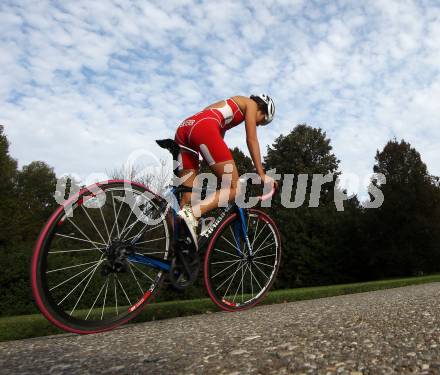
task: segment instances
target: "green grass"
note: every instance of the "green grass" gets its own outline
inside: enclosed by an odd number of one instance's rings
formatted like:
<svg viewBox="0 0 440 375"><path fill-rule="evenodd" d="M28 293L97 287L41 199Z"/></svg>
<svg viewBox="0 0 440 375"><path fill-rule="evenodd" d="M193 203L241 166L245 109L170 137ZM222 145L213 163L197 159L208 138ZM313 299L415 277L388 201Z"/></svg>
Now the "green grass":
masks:
<svg viewBox="0 0 440 375"><path fill-rule="evenodd" d="M440 275L427 276L398 279L392 279L369 282L316 287L299 288L286 290L279 290L270 292L262 304L274 304L334 296L338 295L358 293L425 283L440 282ZM56 334L65 333L51 325L42 315L38 314L30 315L8 317L0 318L0 341L5 341L22 339ZM207 298L201 299L165 302L149 304L145 309L133 322L143 322L204 313L218 311L215 305Z"/></svg>

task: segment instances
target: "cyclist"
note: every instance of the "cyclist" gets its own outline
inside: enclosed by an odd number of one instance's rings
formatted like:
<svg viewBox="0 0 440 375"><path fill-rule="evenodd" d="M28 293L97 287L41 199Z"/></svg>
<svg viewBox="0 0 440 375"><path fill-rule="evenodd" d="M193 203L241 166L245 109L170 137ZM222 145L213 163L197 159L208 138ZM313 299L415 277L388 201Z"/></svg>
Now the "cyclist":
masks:
<svg viewBox="0 0 440 375"><path fill-rule="evenodd" d="M189 204L191 200L191 193L185 193L182 198L181 209L178 214L185 222L191 234L194 243L197 249L197 235L198 219L207 212L217 207L223 197L227 197L228 201L232 201L236 197L239 176L237 168L230 151L223 139L226 131L238 125L244 121L245 125L247 145L257 172L264 184L274 183L273 179L265 174L261 161L261 156L256 127L260 125L266 125L272 121L275 113L275 106L273 100L265 94L246 96L236 96L211 104L200 112L188 118L181 123L176 132L175 140L179 145L188 147L200 153L218 179L222 180L224 175L230 179L230 188L222 188L214 193L204 201L192 207ZM183 178L185 186L193 187L199 166L199 159L197 154L181 149L179 156L179 177Z"/></svg>

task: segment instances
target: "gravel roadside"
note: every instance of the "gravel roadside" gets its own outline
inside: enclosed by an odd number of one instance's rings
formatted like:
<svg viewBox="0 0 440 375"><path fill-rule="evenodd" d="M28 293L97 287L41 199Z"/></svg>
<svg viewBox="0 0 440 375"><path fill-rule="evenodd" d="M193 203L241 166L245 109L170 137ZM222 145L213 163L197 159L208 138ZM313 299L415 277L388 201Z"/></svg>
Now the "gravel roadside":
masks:
<svg viewBox="0 0 440 375"><path fill-rule="evenodd" d="M239 313L214 313L125 326L115 331L94 335L80 336L71 334L0 343L0 374L226 374L230 375L249 374L298 374L302 373L321 374L400 374L404 373L431 374L440 374L440 282L421 285L305 301L258 307Z"/></svg>

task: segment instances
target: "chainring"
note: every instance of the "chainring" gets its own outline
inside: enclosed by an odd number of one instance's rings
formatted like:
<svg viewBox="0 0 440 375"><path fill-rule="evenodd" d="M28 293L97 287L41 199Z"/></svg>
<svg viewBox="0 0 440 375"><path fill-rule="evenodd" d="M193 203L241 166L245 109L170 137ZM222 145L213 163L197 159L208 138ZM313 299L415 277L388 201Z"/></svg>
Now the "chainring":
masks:
<svg viewBox="0 0 440 375"><path fill-rule="evenodd" d="M200 268L200 258L198 252L194 250L184 249L180 249L176 251L176 256L174 256L171 263L171 267L170 271L168 275L169 280L172 287L177 290L182 291L194 283L197 278ZM188 266L186 268L184 263Z"/></svg>

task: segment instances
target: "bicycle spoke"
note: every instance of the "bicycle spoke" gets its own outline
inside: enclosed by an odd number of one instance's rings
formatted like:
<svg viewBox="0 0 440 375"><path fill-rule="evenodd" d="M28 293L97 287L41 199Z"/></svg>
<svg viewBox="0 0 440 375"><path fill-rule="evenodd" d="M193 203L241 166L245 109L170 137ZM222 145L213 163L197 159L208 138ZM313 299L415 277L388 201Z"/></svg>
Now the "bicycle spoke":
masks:
<svg viewBox="0 0 440 375"><path fill-rule="evenodd" d="M246 268L243 275L242 286L242 298L241 300L243 304L244 302L244 284L246 273L249 267L248 263L247 265L246 263Z"/></svg>
<svg viewBox="0 0 440 375"><path fill-rule="evenodd" d="M140 222L140 220L137 220L135 221L126 228L128 231L126 233L122 233L124 234L123 240L126 241L127 241L135 237L136 235L133 236L128 239L126 237L136 225L136 224Z"/></svg>
<svg viewBox="0 0 440 375"><path fill-rule="evenodd" d="M258 264L266 266L271 268L275 268L273 267L275 266L267 264L262 262L256 261L254 259L254 263L258 263Z"/></svg>
<svg viewBox="0 0 440 375"><path fill-rule="evenodd" d="M265 223L264 226L263 226L257 236L257 233L256 236L254 239L253 243L255 243L255 242L263 232L267 225L267 223Z"/></svg>
<svg viewBox="0 0 440 375"><path fill-rule="evenodd" d="M249 272L251 284L251 296L253 300L254 292L253 283L253 279L250 265L249 264L248 268L250 272Z"/></svg>
<svg viewBox="0 0 440 375"><path fill-rule="evenodd" d="M269 254L267 255L255 257L255 255L253 259L255 259L253 260L258 259L270 257L276 257L276 254Z"/></svg>
<svg viewBox="0 0 440 375"><path fill-rule="evenodd" d="M233 244L226 238L223 235L219 236L231 246L239 252L241 253L240 249L238 248L237 247L237 246Z"/></svg>
<svg viewBox="0 0 440 375"><path fill-rule="evenodd" d="M145 294L141 286L140 285L138 280L133 271L130 262L129 264L129 268L139 288L142 295L144 295Z"/></svg>
<svg viewBox="0 0 440 375"><path fill-rule="evenodd" d="M256 228L254 233L254 237L252 241L251 247L253 248L256 238L258 230L259 220L257 220Z"/></svg>
<svg viewBox="0 0 440 375"><path fill-rule="evenodd" d="M108 242L107 242L108 244L111 240L111 237L109 232L108 229L106 221L104 217L103 212L100 204L99 208L101 217L105 227L108 238Z"/></svg>
<svg viewBox="0 0 440 375"><path fill-rule="evenodd" d="M69 250L51 251L48 252L48 254L54 254L63 253L76 252L93 251L97 250L96 249L95 247L93 248L77 249ZM106 249L105 248L105 247L100 248L100 250Z"/></svg>
<svg viewBox="0 0 440 375"><path fill-rule="evenodd" d="M121 231L121 237L124 234L126 226L133 213L132 209L130 208L128 217L127 218ZM122 238L125 238L125 234L124 237ZM136 221L135 222L136 224Z"/></svg>
<svg viewBox="0 0 440 375"><path fill-rule="evenodd" d="M259 234L255 233L255 237L253 243L255 243L260 236L264 231L268 225L265 221L264 225L263 225L258 233ZM259 222L260 221L256 222L259 223Z"/></svg>
<svg viewBox="0 0 440 375"><path fill-rule="evenodd" d="M72 236L62 234L58 233L55 234L55 235L60 237L67 238L80 241L91 243L93 246L94 244L95 249L97 249L99 250L100 248L96 246L96 244L101 245L101 248L105 248L106 246L105 244L93 241L80 238Z"/></svg>
<svg viewBox="0 0 440 375"><path fill-rule="evenodd" d="M124 240L129 241L134 238L138 236L144 229L145 228L151 224L146 223L148 224L144 224L143 228L135 235L132 236L127 239L124 238ZM156 225L152 228L149 229L142 233L144 234L148 233L153 230L163 225L162 221L161 223L160 223ZM126 233L126 234L127 235L129 232ZM140 222L139 219L138 222Z"/></svg>
<svg viewBox="0 0 440 375"><path fill-rule="evenodd" d="M113 278L114 286L115 302L116 312L117 316L119 315L118 310L118 303L117 296L116 279L114 275Z"/></svg>
<svg viewBox="0 0 440 375"><path fill-rule="evenodd" d="M251 265L249 268L252 278L256 281L256 282L258 285L261 291L263 289L258 281L257 277L253 274Z"/></svg>
<svg viewBox="0 0 440 375"><path fill-rule="evenodd" d="M106 287L106 291L105 292L103 305L101 315L101 319L102 321L103 317L105 306L107 294L108 286L109 278L107 277Z"/></svg>
<svg viewBox="0 0 440 375"><path fill-rule="evenodd" d="M148 230L144 232L145 228L150 225L150 223L146 223L141 219L137 217L137 220L136 220L126 228L125 228L128 222L128 220L131 216L134 210L130 210L130 214L126 222L122 231L121 230L121 235L124 234L123 239L123 240L128 241L140 236L140 233L145 234L163 225L163 223L161 222ZM138 223L143 223L143 225L141 229L140 229L138 233L128 238L126 238L136 225ZM158 211L158 208L154 205L152 205L155 210ZM146 216L145 212L143 212L142 219Z"/></svg>
<svg viewBox="0 0 440 375"><path fill-rule="evenodd" d="M241 258L241 257L237 255L221 250L217 248L214 249L214 250L228 255L231 256L238 258L242 259Z"/></svg>
<svg viewBox="0 0 440 375"><path fill-rule="evenodd" d="M75 305L71 311L69 315L71 316L79 303L90 282L93 277L95 273L98 268L99 264L98 266L96 266L88 281L83 290Z"/></svg>
<svg viewBox="0 0 440 375"><path fill-rule="evenodd" d="M102 255L99 261L95 261L84 263L77 265L69 266L53 270L47 271L46 274L56 272L63 270L79 267L85 265L91 264L94 263L94 264L98 263L102 259Z"/></svg>
<svg viewBox="0 0 440 375"><path fill-rule="evenodd" d="M132 304L122 284L118 277L115 275L116 278L126 298L129 304L132 305Z"/></svg>
<svg viewBox="0 0 440 375"><path fill-rule="evenodd" d="M264 275L267 280L271 279L263 272L265 271L262 271L260 267L254 262L253 265Z"/></svg>
<svg viewBox="0 0 440 375"><path fill-rule="evenodd" d="M227 267L225 268L221 271L216 274L217 275L212 276L212 278L215 278L216 277L231 267L236 263L241 261L241 259L234 261L234 263L233 263Z"/></svg>
<svg viewBox="0 0 440 375"><path fill-rule="evenodd" d="M100 264L99 260L98 263L76 286L57 304L59 305L75 290L82 284L84 280L85 280L97 269Z"/></svg>
<svg viewBox="0 0 440 375"><path fill-rule="evenodd" d="M152 282L154 282L154 281L150 276L145 273L139 268L133 263L135 262L130 262L130 263L134 268L145 276Z"/></svg>
<svg viewBox="0 0 440 375"><path fill-rule="evenodd" d="M144 243L148 243L156 241L167 238L164 236L165 237L161 237L157 239L147 240L139 242L138 241L135 245L143 244Z"/></svg>
<svg viewBox="0 0 440 375"><path fill-rule="evenodd" d="M216 288L216 290L220 289L232 276L234 276L237 271L241 266L242 268L243 263L242 263L239 265L238 266L235 272L231 275L221 284Z"/></svg>
<svg viewBox="0 0 440 375"><path fill-rule="evenodd" d="M104 288L105 284L104 282L99 292L92 305L85 318L85 320L87 320L96 303L98 299L101 294L101 293Z"/></svg>
<svg viewBox="0 0 440 375"><path fill-rule="evenodd" d="M119 208L117 215L116 212L116 208L114 200L116 200L115 199L112 192L111 194L112 198L112 204L114 213L115 221L115 222L112 227L110 234L111 237L114 229L116 225L116 227L118 236L118 238L120 238L120 234L118 222L119 215L123 205L121 204Z"/></svg>
<svg viewBox="0 0 440 375"><path fill-rule="evenodd" d="M93 265L83 270L76 274L64 281L53 287L48 290L51 291L55 289L64 284L72 279L89 270L95 266L96 265Z"/></svg>
<svg viewBox="0 0 440 375"><path fill-rule="evenodd" d="M246 277L246 272L247 272L249 268L249 264L246 264L246 267L243 273L242 286L242 304L244 301L244 285Z"/></svg>
<svg viewBox="0 0 440 375"><path fill-rule="evenodd" d="M224 295L225 298L226 296L227 295L231 285L232 285L233 279L234 281L235 276L239 270L243 268L246 263L242 263L237 269L234 273L233 276L230 281L228 287L225 292Z"/></svg>
<svg viewBox="0 0 440 375"><path fill-rule="evenodd" d="M238 291L241 287L242 291L242 297L243 295L243 279L244 275L243 271L243 267L241 267L241 279L239 284L237 288L233 299L232 302L235 302L235 300L237 296ZM246 269L248 267L247 262L245 265Z"/></svg>
<svg viewBox="0 0 440 375"><path fill-rule="evenodd" d="M229 228L233 239L237 244L237 239L234 232L232 230L232 226L229 226ZM241 248L240 250L239 246L236 245L235 248L241 252ZM239 241L238 242L239 244Z"/></svg>
<svg viewBox="0 0 440 375"><path fill-rule="evenodd" d="M270 232L263 241L254 253L254 255L259 252L262 245L266 242L270 235L272 235L272 232Z"/></svg>
<svg viewBox="0 0 440 375"><path fill-rule="evenodd" d="M94 247L96 247L97 250L101 251L81 229L69 218L68 219L68 220L83 236L92 243ZM107 244L98 243L101 245L107 246Z"/></svg>
<svg viewBox="0 0 440 375"><path fill-rule="evenodd" d="M237 262L237 260L230 260L226 261L219 261L210 263L213 265L216 264L230 263L233 262Z"/></svg>
<svg viewBox="0 0 440 375"><path fill-rule="evenodd" d="M267 245L260 249L260 248L255 252L254 253L254 257L255 255L256 254L262 250L263 250L275 244L276 243L274 240L273 242ZM254 259L256 258L255 256Z"/></svg>
<svg viewBox="0 0 440 375"><path fill-rule="evenodd" d="M84 211L89 220L92 224L92 225L99 235L102 241L108 246L108 243L104 238L101 233L96 226L94 222L91 218L87 211L84 207L85 206L81 205L82 210Z"/></svg>

